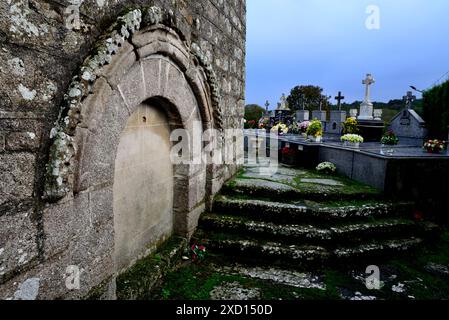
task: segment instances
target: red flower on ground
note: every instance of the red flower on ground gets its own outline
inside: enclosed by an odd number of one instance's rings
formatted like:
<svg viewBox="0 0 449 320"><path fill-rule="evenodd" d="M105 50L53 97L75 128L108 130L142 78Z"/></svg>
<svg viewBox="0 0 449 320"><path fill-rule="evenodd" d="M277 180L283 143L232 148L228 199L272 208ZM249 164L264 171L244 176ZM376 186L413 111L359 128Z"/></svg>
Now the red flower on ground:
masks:
<svg viewBox="0 0 449 320"><path fill-rule="evenodd" d="M414 219L418 221L420 221L424 220L424 215L423 213L419 211L415 211L414 214Z"/></svg>

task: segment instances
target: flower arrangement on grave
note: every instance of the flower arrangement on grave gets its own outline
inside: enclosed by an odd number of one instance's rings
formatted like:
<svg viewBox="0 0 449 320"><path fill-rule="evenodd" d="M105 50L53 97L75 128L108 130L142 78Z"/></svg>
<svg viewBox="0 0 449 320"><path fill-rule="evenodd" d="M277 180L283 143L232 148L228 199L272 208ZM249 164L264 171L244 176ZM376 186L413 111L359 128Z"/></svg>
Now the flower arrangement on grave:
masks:
<svg viewBox="0 0 449 320"><path fill-rule="evenodd" d="M311 123L310 121L304 121L299 124L299 128L300 132L305 134L306 132L307 134L307 131Z"/></svg>
<svg viewBox="0 0 449 320"><path fill-rule="evenodd" d="M425 141L423 148L424 149L429 153L439 153L447 149L447 143L446 141L434 140L430 140L426 142Z"/></svg>
<svg viewBox="0 0 449 320"><path fill-rule="evenodd" d="M337 169L337 168L333 163L329 162L322 162L324 163L320 163L316 168L316 170L320 173L326 174L330 175L335 173Z"/></svg>
<svg viewBox="0 0 449 320"><path fill-rule="evenodd" d="M267 129L269 126L269 120L267 119L264 120L259 123L259 129Z"/></svg>
<svg viewBox="0 0 449 320"><path fill-rule="evenodd" d="M322 122L316 119L312 121L307 129L307 135L310 137L316 137L314 138L322 137L323 133Z"/></svg>
<svg viewBox="0 0 449 320"><path fill-rule="evenodd" d="M399 140L396 135L392 130L389 130L388 132L384 134L381 140L381 144L383 145L387 145L391 146L396 145L399 143Z"/></svg>
<svg viewBox="0 0 449 320"><path fill-rule="evenodd" d="M193 261L201 261L205 259L206 255L206 247L202 245L197 245L195 244L191 246L192 260Z"/></svg>
<svg viewBox="0 0 449 320"><path fill-rule="evenodd" d="M356 134L359 132L357 119L352 117L349 117L343 124L343 134Z"/></svg>
<svg viewBox="0 0 449 320"><path fill-rule="evenodd" d="M355 134L347 134L341 137L341 141L344 142L354 144L359 144L364 142L364 138L362 136Z"/></svg>
<svg viewBox="0 0 449 320"><path fill-rule="evenodd" d="M283 134L287 134L289 133L289 129L288 126L280 122L281 123L279 123L273 127L272 127L271 131L274 133L282 135Z"/></svg>
<svg viewBox="0 0 449 320"><path fill-rule="evenodd" d="M301 132L299 128L299 126L297 122L293 121L292 124L290 124L288 128L289 128L289 133L294 134L300 134Z"/></svg>

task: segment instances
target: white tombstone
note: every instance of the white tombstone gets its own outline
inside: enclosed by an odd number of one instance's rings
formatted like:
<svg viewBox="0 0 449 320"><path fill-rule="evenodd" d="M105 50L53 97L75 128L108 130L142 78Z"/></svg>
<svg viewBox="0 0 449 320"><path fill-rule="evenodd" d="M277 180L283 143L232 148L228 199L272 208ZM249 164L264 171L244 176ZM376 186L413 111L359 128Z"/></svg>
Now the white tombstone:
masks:
<svg viewBox="0 0 449 320"><path fill-rule="evenodd" d="M319 110L315 110L313 111L312 112L312 116L313 120L317 119L318 120L324 122L327 120L327 112L325 111Z"/></svg>
<svg viewBox="0 0 449 320"><path fill-rule="evenodd" d="M299 122L309 121L310 119L310 112L307 110L299 110L301 111L297 111L296 116L296 120Z"/></svg>
<svg viewBox="0 0 449 320"><path fill-rule="evenodd" d="M370 86L376 82L371 74L367 74L366 80L365 78L362 83L366 86L365 93L365 97L360 107L360 114L358 118L360 120L374 120L373 112L374 106L373 108L373 104L370 99Z"/></svg>
<svg viewBox="0 0 449 320"><path fill-rule="evenodd" d="M353 118L357 118L358 114L358 110L356 109L351 109L350 112L350 117Z"/></svg>
<svg viewBox="0 0 449 320"><path fill-rule="evenodd" d="M343 123L346 121L347 115L346 111L341 111L335 110L337 111L331 111L330 114L330 120L327 126L327 131L328 133L339 134L342 132L343 127Z"/></svg>

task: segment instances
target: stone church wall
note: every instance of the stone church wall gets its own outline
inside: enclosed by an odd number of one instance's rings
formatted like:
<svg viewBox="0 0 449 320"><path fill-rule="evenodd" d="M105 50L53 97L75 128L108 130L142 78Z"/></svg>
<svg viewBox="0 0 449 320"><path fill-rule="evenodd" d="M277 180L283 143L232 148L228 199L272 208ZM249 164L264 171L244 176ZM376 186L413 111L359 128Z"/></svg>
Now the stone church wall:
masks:
<svg viewBox="0 0 449 320"><path fill-rule="evenodd" d="M193 58L209 80L205 99L215 106L215 124L219 122L221 129L242 129L244 110L246 9L245 0L165 0L84 0L61 1L43 0L2 0L0 4L0 256L0 299L25 299L83 298L94 288L106 283L111 288L105 297L114 297L113 279L116 272L113 265L114 232L110 213L104 211L102 204L111 202L112 186L108 185L77 189L78 180L71 182L74 187L55 198L47 195L48 171L49 163L54 160L55 124L62 119L63 106L72 92L73 79L89 56L94 56L98 42L119 17L132 10L144 11L155 6L162 9L165 16L159 20L158 12L146 18L148 24L156 24L164 20L180 37L177 41L190 50ZM195 179L205 180L207 191L197 190L190 194L205 194L206 205L189 208L193 211L203 209L225 181L232 177L238 170L238 164L208 166L207 173L201 173L191 180L175 180L175 193L196 188ZM198 218L198 212L194 212L178 230L178 234L188 238L194 229ZM70 287L73 268L81 267L81 288ZM101 89L103 79L99 79L91 91L105 94L109 91ZM128 62L124 54L120 61L117 65ZM131 50L127 42L120 50ZM107 101L107 96L100 96L98 101ZM135 52L138 60L143 51ZM76 20L78 7L80 20ZM107 60L110 55L100 56Z"/></svg>

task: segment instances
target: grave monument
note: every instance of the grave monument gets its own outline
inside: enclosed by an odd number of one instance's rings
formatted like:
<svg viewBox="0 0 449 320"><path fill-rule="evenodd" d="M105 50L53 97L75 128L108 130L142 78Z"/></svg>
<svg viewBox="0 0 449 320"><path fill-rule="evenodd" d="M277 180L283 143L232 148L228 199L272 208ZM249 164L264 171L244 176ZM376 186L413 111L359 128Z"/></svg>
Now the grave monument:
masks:
<svg viewBox="0 0 449 320"><path fill-rule="evenodd" d="M296 115L296 119L298 122L302 122L309 121L310 119L310 114L309 110L306 110L305 107L305 101L303 101L302 104L302 110L297 111Z"/></svg>
<svg viewBox="0 0 449 320"><path fill-rule="evenodd" d="M347 116L347 112L342 110L341 109L341 101L345 99L341 92L339 92L337 97L335 97L335 100L337 100L337 110L332 110L330 113L330 119L329 123L327 127L327 132L333 134L342 134L343 124L346 120Z"/></svg>
<svg viewBox="0 0 449 320"><path fill-rule="evenodd" d="M282 94L280 101L281 101L278 105L277 109L275 110L274 119L274 125L278 123L291 124L293 120L293 118L291 114L292 112L288 105L287 100L285 94Z"/></svg>
<svg viewBox="0 0 449 320"><path fill-rule="evenodd" d="M367 74L366 78L362 82L365 86L365 96L363 101L360 107L360 112L358 118L357 117L358 123L359 133L363 136L366 142L379 142L382 137L384 129L384 122L380 119L379 121L379 113L380 112L376 111L376 119L374 113L374 109L373 104L370 97L371 93L370 87L375 83L375 79L371 74Z"/></svg>
<svg viewBox="0 0 449 320"><path fill-rule="evenodd" d="M413 103L416 99L412 92L408 92L403 98L405 106L403 110L394 117L391 122L390 129L395 132L398 137L402 143L404 143L421 146L424 140L427 136L426 122L422 118L413 108Z"/></svg>

